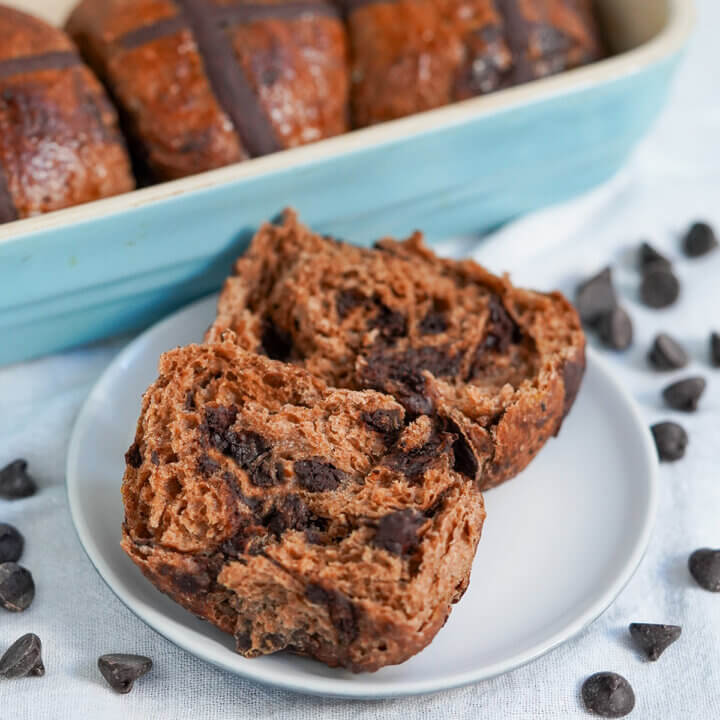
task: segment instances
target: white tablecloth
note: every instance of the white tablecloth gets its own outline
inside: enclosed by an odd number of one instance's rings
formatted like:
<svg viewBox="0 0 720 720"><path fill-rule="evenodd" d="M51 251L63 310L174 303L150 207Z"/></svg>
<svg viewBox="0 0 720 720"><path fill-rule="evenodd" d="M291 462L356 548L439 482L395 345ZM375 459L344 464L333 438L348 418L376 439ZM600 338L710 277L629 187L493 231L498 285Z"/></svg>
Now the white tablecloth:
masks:
<svg viewBox="0 0 720 720"><path fill-rule="evenodd" d="M32 608L20 615L0 611L0 652L23 632L34 631L43 639L47 676L0 682L0 720L91 718L153 720L157 718L307 718L407 720L414 717L475 720L480 717L511 719L587 717L579 701L579 686L589 673L610 668L627 676L638 695L633 718L715 720L720 717L720 596L698 589L686 570L687 555L698 546L720 547L720 371L708 368L707 339L712 326L720 331L720 251L705 260L685 260L678 251L678 237L690 221L703 216L720 227L720 89L718 85L720 2L700 0L700 27L677 81L669 109L621 175L604 187L575 202L524 219L480 245L448 242L443 252L472 252L494 270L511 269L516 282L572 290L577 279L612 261L624 300L635 321L636 341L631 351L611 358L618 375L640 403L649 423L674 415L663 409L658 392L668 379L648 372L643 357L654 332L668 328L693 351L693 368L710 380L699 414L681 417L692 441L684 461L662 467L660 512L654 535L640 569L612 607L582 635L530 665L493 680L432 696L391 701L353 702L320 699L276 691L221 672L178 649L147 628L112 595L86 559L70 521L64 486L65 455L72 423L91 386L127 338L0 370L0 466L20 455L27 458L41 488L35 497L10 503L0 500L0 520L18 525L28 540L22 563L32 569L39 590ZM638 280L628 253L641 238L648 238L674 259L684 288L681 302L669 311L648 311L635 302ZM139 652L153 657L156 668L129 696L114 695L97 673L96 657L111 651ZM683 636L657 663L642 662L628 642L627 625L631 620L682 624Z"/></svg>

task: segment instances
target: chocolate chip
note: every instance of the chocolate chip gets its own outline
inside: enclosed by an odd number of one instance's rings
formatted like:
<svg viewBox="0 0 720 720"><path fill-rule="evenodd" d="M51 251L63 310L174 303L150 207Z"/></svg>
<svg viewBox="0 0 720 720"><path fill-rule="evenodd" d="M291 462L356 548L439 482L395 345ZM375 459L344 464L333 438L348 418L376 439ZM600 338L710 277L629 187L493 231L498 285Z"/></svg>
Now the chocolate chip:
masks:
<svg viewBox="0 0 720 720"><path fill-rule="evenodd" d="M562 375L564 390L563 412L562 421L567 416L573 405L579 391L585 371L585 357L584 352L579 356L575 356L566 360L563 364L562 369ZM542 412L546 412L546 407L544 403L541 403ZM559 426L555 433L559 433Z"/></svg>
<svg viewBox="0 0 720 720"><path fill-rule="evenodd" d="M640 650L642 650L650 661L657 661L664 651L681 636L681 626L660 624L638 623L631 623L629 626L629 631L633 640Z"/></svg>
<svg viewBox="0 0 720 720"><path fill-rule="evenodd" d="M390 513L381 518L378 524L376 533L373 539L373 544L392 554L400 556L410 554L415 551L419 543L418 530L426 520L423 515L411 508Z"/></svg>
<svg viewBox="0 0 720 720"><path fill-rule="evenodd" d="M235 634L236 650L241 653L247 652L252 647L252 643L251 634L247 632L240 632Z"/></svg>
<svg viewBox="0 0 720 720"><path fill-rule="evenodd" d="M448 326L445 314L439 311L431 310L422 318L418 326L419 331L423 335L430 335L439 334L446 331Z"/></svg>
<svg viewBox="0 0 720 720"><path fill-rule="evenodd" d="M283 477L282 466L273 460L271 455L268 454L257 461L249 473L250 482L257 487L270 487L282 483Z"/></svg>
<svg viewBox="0 0 720 720"><path fill-rule="evenodd" d="M278 328L270 318L266 318L263 324L261 343L262 349L266 355L272 359L286 361L289 359L292 352L292 337L284 330Z"/></svg>
<svg viewBox="0 0 720 720"><path fill-rule="evenodd" d="M364 412L362 416L363 421L371 428L379 433L393 438L399 433L403 426L402 417L402 413L398 410L385 410L381 409L371 412Z"/></svg>
<svg viewBox="0 0 720 720"><path fill-rule="evenodd" d="M643 277L640 288L640 298L646 305L652 308L658 309L667 307L673 304L679 296L680 290L680 285L678 280L671 270L660 267L656 267L648 270Z"/></svg>
<svg viewBox="0 0 720 720"><path fill-rule="evenodd" d="M720 592L720 549L715 549L703 548L695 551L690 555L688 563L689 569L692 576L701 587L712 592Z"/></svg>
<svg viewBox="0 0 720 720"><path fill-rule="evenodd" d="M279 537L284 532L289 529L300 531L304 529L308 524L311 518L311 512L307 506L298 495L290 494L282 498L273 508L263 520L271 533Z"/></svg>
<svg viewBox="0 0 720 720"><path fill-rule="evenodd" d="M600 672L589 677L582 686L582 699L588 711L605 718L619 718L628 715L633 709L635 705L635 696L632 688L626 679L620 675L612 672Z"/></svg>
<svg viewBox="0 0 720 720"><path fill-rule="evenodd" d="M648 361L652 367L658 370L672 370L684 367L688 364L689 358L685 350L677 341L667 334L661 333L656 336L648 355Z"/></svg>
<svg viewBox="0 0 720 720"><path fill-rule="evenodd" d="M710 252L718 246L718 242L713 229L710 225L704 222L697 222L691 226L683 239L683 249L686 255L693 258L702 256Z"/></svg>
<svg viewBox="0 0 720 720"><path fill-rule="evenodd" d="M600 339L606 347L616 350L625 350L632 344L633 334L633 327L631 319L627 312L619 306L598 318L595 325Z"/></svg>
<svg viewBox="0 0 720 720"><path fill-rule="evenodd" d="M0 564L8 562L16 562L21 557L24 545L24 539L20 532L13 526L8 524L0 523Z"/></svg>
<svg viewBox="0 0 720 720"><path fill-rule="evenodd" d="M650 428L654 438L660 460L667 462L677 461L684 456L689 440L686 432L683 427L676 423L672 422L663 422L655 424Z"/></svg>
<svg viewBox="0 0 720 720"><path fill-rule="evenodd" d="M458 424L450 418L444 419L444 428L449 432L453 434L456 438L452 446L454 457L453 469L457 472L464 475L473 481L476 477L479 469L479 463L472 446L470 442Z"/></svg>
<svg viewBox="0 0 720 720"><path fill-rule="evenodd" d="M720 334L713 332L710 338L710 360L711 364L715 367L720 367Z"/></svg>
<svg viewBox="0 0 720 720"><path fill-rule="evenodd" d="M388 341L392 341L407 334L407 320L404 314L393 310L388 307L377 298L374 300L378 306L378 312L376 316L368 320L368 329L379 329L382 337Z"/></svg>
<svg viewBox="0 0 720 720"><path fill-rule="evenodd" d="M195 410L196 408L193 392L189 389L186 393L184 405L185 410L189 412Z"/></svg>
<svg viewBox="0 0 720 720"><path fill-rule="evenodd" d="M501 353L506 353L511 343L518 343L523 338L519 328L506 309L498 296L492 295L489 300L488 307L489 313L485 336L478 351L492 350Z"/></svg>
<svg viewBox="0 0 720 720"><path fill-rule="evenodd" d="M294 471L299 484L305 489L311 492L324 492L334 490L338 487L345 478L345 474L333 465L322 458L311 458L294 462Z"/></svg>
<svg viewBox="0 0 720 720"><path fill-rule="evenodd" d="M670 270L672 267L671 263L667 258L646 242L643 242L638 252L638 265L641 272L645 272L651 268L656 267L661 267Z"/></svg>
<svg viewBox="0 0 720 720"><path fill-rule="evenodd" d="M674 383L666 387L663 391L663 396L667 405L673 409L686 412L693 412L697 410L699 401L706 387L706 381L700 377L692 377Z"/></svg>
<svg viewBox="0 0 720 720"><path fill-rule="evenodd" d="M257 433L245 430L237 432L230 429L237 419L237 410L234 406L226 407L205 407L205 426L210 436L211 443L224 454L233 458L242 469L249 471L255 466L258 458L269 453L271 448L267 440ZM260 481L267 480L269 476L263 476Z"/></svg>
<svg viewBox="0 0 720 720"><path fill-rule="evenodd" d="M365 295L358 288L351 288L339 291L336 297L336 309L338 316L341 321L347 317L353 309L365 303L366 299Z"/></svg>
<svg viewBox="0 0 720 720"><path fill-rule="evenodd" d="M152 659L139 655L117 653L119 654L106 654L98 657L98 667L101 673L112 689L119 693L127 693L131 691L135 681L147 673L152 669Z"/></svg>
<svg viewBox="0 0 720 720"><path fill-rule="evenodd" d="M42 649L41 642L38 636L31 632L22 636L12 644L0 659L0 675L8 679L31 676L42 676L46 672L42 659Z"/></svg>
<svg viewBox="0 0 720 720"><path fill-rule="evenodd" d="M219 406L214 407L210 406L204 407L205 421L204 429L210 436L210 441L216 448L222 452L227 453L229 444L226 436L231 426L235 423L237 415L237 409L234 405L229 407Z"/></svg>
<svg viewBox="0 0 720 720"><path fill-rule="evenodd" d="M613 310L617 305L617 299L613 284L611 268L607 267L599 273L584 282L577 287L575 305L583 322L592 324L602 316Z"/></svg>
<svg viewBox="0 0 720 720"><path fill-rule="evenodd" d="M386 456L385 463L388 467L401 473L407 477L410 482L418 482L424 474L427 468L443 455L447 453L455 439L452 435L444 433L440 434L437 433L431 436L423 446L404 452L399 449Z"/></svg>
<svg viewBox="0 0 720 720"><path fill-rule="evenodd" d="M427 371L437 377L451 377L458 373L462 357L458 354L452 356L446 347L426 347L410 348L402 352L394 353L376 349L369 355L366 365L361 372L360 379L365 387L382 391L392 395L401 403L410 414L414 416L431 413L433 408L432 399L426 394L426 379L422 371Z"/></svg>
<svg viewBox="0 0 720 720"><path fill-rule="evenodd" d="M27 497L33 495L36 491L36 485L33 479L27 472L27 462L21 458L10 463L0 470L0 498L7 499L18 499Z"/></svg>
<svg viewBox="0 0 720 720"><path fill-rule="evenodd" d="M205 476L210 476L220 469L220 465L207 454L203 454L198 458L197 465L198 471Z"/></svg>
<svg viewBox="0 0 720 720"><path fill-rule="evenodd" d="M306 596L310 603L327 606L330 619L337 632L339 644L348 645L357 637L359 630L357 620L357 612L354 606L344 594L339 591L326 589L319 585L310 583L306 588Z"/></svg>
<svg viewBox="0 0 720 720"><path fill-rule="evenodd" d="M0 604L7 610L15 612L21 612L27 609L34 599L35 587L31 572L13 562L0 563Z"/></svg>
<svg viewBox="0 0 720 720"><path fill-rule="evenodd" d="M142 456L139 447L137 443L133 443L125 454L125 460L127 464L131 467L136 469L140 467L142 463Z"/></svg>

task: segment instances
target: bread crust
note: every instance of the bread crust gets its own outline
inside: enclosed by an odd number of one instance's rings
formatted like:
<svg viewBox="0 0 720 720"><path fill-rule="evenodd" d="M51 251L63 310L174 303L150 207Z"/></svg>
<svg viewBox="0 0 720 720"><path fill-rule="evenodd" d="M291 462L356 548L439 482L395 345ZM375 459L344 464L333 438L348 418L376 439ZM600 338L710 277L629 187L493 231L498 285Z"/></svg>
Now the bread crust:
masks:
<svg viewBox="0 0 720 720"><path fill-rule="evenodd" d="M29 15L0 5L0 222L23 218L129 191L135 188L128 155L117 125L117 117L100 84L87 67L82 64L71 41L64 33Z"/></svg>
<svg viewBox="0 0 720 720"><path fill-rule="evenodd" d="M270 321L274 332L287 338L287 361L300 365L333 386L357 389L374 388L394 395L412 414L436 414L454 426L473 446L481 489L489 489L521 473L549 438L557 434L575 399L585 369L585 339L577 313L562 294L526 291L513 287L508 278L495 276L474 262L440 259L424 246L419 233L404 242L383 239L375 250L359 249L313 233L290 210L280 226L266 225L258 232L246 254L239 259L219 298L217 317L207 336L212 339L231 329L239 344L248 350L271 353L264 338ZM434 316L448 327L431 327Z"/></svg>

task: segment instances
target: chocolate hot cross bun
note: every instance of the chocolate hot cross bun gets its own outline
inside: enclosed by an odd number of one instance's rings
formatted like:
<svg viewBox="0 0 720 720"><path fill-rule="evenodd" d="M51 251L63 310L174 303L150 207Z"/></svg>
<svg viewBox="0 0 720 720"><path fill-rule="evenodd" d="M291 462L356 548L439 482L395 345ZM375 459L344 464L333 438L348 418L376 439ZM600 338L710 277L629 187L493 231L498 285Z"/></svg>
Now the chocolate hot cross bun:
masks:
<svg viewBox="0 0 720 720"><path fill-rule="evenodd" d="M121 109L134 151L156 180L181 177L342 133L348 128L348 87L345 31L336 6L320 0L83 0L68 20L68 30L110 90Z"/></svg>
<svg viewBox="0 0 720 720"><path fill-rule="evenodd" d="M364 126L408 115L552 74L594 61L602 56L602 43L592 10L592 0L344 0L352 57L352 101L355 126Z"/></svg>
<svg viewBox="0 0 720 720"><path fill-rule="evenodd" d="M134 183L125 146L117 126L117 117L101 85L82 61L70 39L62 32L27 14L8 7L0 6L0 223L23 218L132 190Z"/></svg>

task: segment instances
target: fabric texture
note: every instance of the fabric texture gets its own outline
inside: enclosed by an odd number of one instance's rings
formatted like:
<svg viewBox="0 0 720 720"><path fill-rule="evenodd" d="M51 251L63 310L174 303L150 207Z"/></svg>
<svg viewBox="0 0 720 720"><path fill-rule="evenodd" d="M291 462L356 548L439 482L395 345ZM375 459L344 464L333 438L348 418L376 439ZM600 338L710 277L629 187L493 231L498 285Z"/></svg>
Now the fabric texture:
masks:
<svg viewBox="0 0 720 720"><path fill-rule="evenodd" d="M14 523L28 541L22 563L32 570L38 589L34 604L22 615L0 611L0 652L24 632L35 632L42 638L47 676L0 682L1 720L102 718L123 720L251 718L357 720L427 718L528 720L538 718L587 718L580 699L580 683L593 672L610 669L626 676L636 690L637 702L632 718L720 718L720 596L699 589L687 571L687 555L698 547L720 547L718 448L720 420L720 370L708 366L708 332L720 329L720 250L704 259L688 260L678 251L681 234L692 220L705 218L720 228L720 144L720 95L712 74L717 65L716 29L720 23L720 5L714 0L698 0L699 28L678 77L669 108L623 172L610 183L575 202L524 218L484 241L464 238L441 246L443 255L472 254L494 271L511 270L514 283L548 289L556 286L571 293L578 280L612 262L621 298L635 321L635 341L629 352L606 355L626 388L636 397L649 424L664 418L676 419L687 428L691 441L684 461L662 466L659 516L648 551L637 573L610 609L578 637L531 664L489 681L425 697L370 702L321 699L273 690L217 670L172 645L143 624L115 598L87 560L70 521L64 485L65 456L72 423L95 380L129 337L0 370L0 467L17 457L26 457L41 489L33 498L11 502L0 500L0 522ZM637 302L638 277L631 253L643 238L674 259L683 294L675 307L662 311L647 310ZM96 669L97 656L107 652L139 652L153 657L155 668L128 696L114 695ZM682 638L656 663L643 662L630 643L627 626L632 621L682 624ZM684 415L664 410L659 391L671 378L698 372L709 380L699 413ZM692 353L693 366L673 374L653 374L644 357L655 333L664 330L676 335Z"/></svg>

